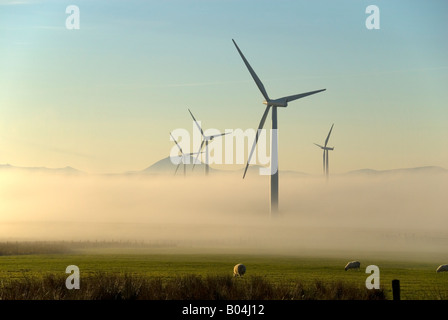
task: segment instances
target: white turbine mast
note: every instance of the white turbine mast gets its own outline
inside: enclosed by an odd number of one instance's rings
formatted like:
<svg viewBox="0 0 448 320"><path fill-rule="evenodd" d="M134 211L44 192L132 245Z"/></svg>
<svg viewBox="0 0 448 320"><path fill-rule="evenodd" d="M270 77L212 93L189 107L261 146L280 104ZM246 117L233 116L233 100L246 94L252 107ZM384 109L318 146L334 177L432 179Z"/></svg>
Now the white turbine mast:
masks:
<svg viewBox="0 0 448 320"><path fill-rule="evenodd" d="M185 154L177 141L170 132L170 135L173 140L178 148L181 154L179 155L180 159L180 160L176 168L174 175L176 175L178 170L181 163L183 163L183 168L184 178L186 175L186 158L187 158L193 155L195 155L198 153L187 153Z"/></svg>
<svg viewBox="0 0 448 320"><path fill-rule="evenodd" d="M329 162L328 151L330 151L334 150L334 147L327 147L327 144L333 128L334 124L332 124L332 125L325 141L325 142L324 146L314 143L316 146L320 147L323 151L323 171L326 178L328 182L329 174Z"/></svg>
<svg viewBox="0 0 448 320"><path fill-rule="evenodd" d="M205 175L209 175L209 153L208 146L209 144L214 138L222 136L231 133L229 132L219 134L211 135L206 136L203 130L199 124L190 110L189 108L188 110L189 112L197 126L200 132L201 132L202 140L199 150L198 149L197 155L195 161L193 165L193 170L192 168L193 171L198 157L201 152L204 145L205 143L205 149L206 147L205 154L206 152L205 171Z"/></svg>
<svg viewBox="0 0 448 320"><path fill-rule="evenodd" d="M258 127L253 145L244 171L243 178L244 179L252 156L258 140L260 131L263 127L271 107L272 107L272 127L271 150L271 174L270 197L270 205L271 215L278 212L278 195L279 197L278 186L279 175L278 168L278 138L277 131L278 127L277 122L277 107L287 107L288 103L295 100L311 95L324 91L324 89L298 94L275 99L270 99L263 84L254 71L234 40L232 39L233 42L240 55L251 75L257 86L265 99L264 103L266 107Z"/></svg>

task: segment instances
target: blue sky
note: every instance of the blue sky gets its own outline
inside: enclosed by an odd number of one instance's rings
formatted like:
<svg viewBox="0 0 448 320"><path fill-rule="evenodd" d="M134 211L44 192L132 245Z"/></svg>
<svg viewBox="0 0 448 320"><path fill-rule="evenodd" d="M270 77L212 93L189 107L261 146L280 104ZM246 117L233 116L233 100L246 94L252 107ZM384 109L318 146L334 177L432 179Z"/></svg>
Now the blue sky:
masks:
<svg viewBox="0 0 448 320"><path fill-rule="evenodd" d="M191 109L206 128L229 129L257 127L263 112L262 98L231 41L234 37L272 98L324 88L328 91L292 103L285 109L279 109L280 168L315 173L321 173L321 152L312 143L323 143L331 124L336 123L329 143L336 148L330 157L332 172L344 172L361 168L388 169L429 165L437 165L448 168L448 112L446 107L448 75L448 3L444 1L186 1L0 1L0 112L0 162L23 166L74 167L87 172L119 172L142 169L168 155L173 146L168 133L177 128L194 129L187 108ZM365 8L372 3L380 8L380 30L367 30ZM76 4L80 10L80 30L67 30L65 7Z"/></svg>

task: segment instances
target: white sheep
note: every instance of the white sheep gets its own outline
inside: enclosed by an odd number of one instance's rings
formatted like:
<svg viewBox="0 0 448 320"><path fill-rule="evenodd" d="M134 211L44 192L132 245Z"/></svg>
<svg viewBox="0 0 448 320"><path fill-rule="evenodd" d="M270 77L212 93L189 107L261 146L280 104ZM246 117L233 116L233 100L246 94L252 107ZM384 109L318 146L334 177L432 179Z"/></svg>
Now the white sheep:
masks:
<svg viewBox="0 0 448 320"><path fill-rule="evenodd" d="M439 272L448 272L448 264L444 264L446 265L441 265L437 268L436 272L438 273Z"/></svg>
<svg viewBox="0 0 448 320"><path fill-rule="evenodd" d="M234 277L239 276L243 276L245 274L246 270L246 266L242 264L238 264L234 266Z"/></svg>
<svg viewBox="0 0 448 320"><path fill-rule="evenodd" d="M349 269L359 269L360 267L360 262L358 261L352 261L348 263L347 264L345 267L345 271L347 271Z"/></svg>

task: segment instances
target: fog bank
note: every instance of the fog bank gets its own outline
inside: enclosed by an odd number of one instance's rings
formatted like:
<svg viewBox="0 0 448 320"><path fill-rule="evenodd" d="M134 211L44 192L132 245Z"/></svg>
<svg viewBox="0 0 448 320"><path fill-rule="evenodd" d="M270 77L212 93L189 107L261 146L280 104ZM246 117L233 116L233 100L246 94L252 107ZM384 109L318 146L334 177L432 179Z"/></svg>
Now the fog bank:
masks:
<svg viewBox="0 0 448 320"><path fill-rule="evenodd" d="M448 174L407 173L380 175L333 175L328 183L322 177L285 173L280 175L280 211L278 217L271 217L269 211L269 177L251 173L243 180L239 174L200 176L126 175L106 176L33 174L15 173L3 173L0 189L0 240L87 240L164 242L180 246L212 248L245 248L267 252L299 253L303 250L356 250L418 252L445 252L448 244L448 206L445 199L448 182Z"/></svg>

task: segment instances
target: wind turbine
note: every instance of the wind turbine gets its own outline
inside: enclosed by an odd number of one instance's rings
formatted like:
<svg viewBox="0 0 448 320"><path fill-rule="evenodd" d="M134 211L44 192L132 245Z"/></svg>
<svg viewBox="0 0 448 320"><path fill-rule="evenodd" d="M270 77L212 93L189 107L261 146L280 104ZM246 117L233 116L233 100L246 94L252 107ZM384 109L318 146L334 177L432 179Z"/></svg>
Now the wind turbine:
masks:
<svg viewBox="0 0 448 320"><path fill-rule="evenodd" d="M329 174L329 168L328 151L330 150L334 150L334 147L327 147L327 144L334 125L333 123L331 127L325 142L325 145L323 146L320 145L315 143L314 144L322 149L323 149L323 170L327 180L328 182Z"/></svg>
<svg viewBox="0 0 448 320"><path fill-rule="evenodd" d="M184 178L186 175L186 166L185 159L186 157L190 157L192 155L196 155L196 153L189 153L185 154L180 146L176 140L170 132L170 135L171 137L174 141L176 145L179 149L181 154L179 157L180 157L183 164L184 170ZM182 162L179 162L176 168L174 175L176 175L177 172L181 163Z"/></svg>
<svg viewBox="0 0 448 320"><path fill-rule="evenodd" d="M206 152L205 170L205 174L208 175L209 173L209 153L208 146L209 142L213 140L214 138L222 136L227 134L230 132L225 133L207 136L205 135L201 127L195 118L189 108L188 110L201 133L202 137L202 141L196 157L195 163L193 165L193 169L194 169L196 161L205 143Z"/></svg>
<svg viewBox="0 0 448 320"><path fill-rule="evenodd" d="M278 138L277 131L278 127L277 122L277 107L287 107L288 103L295 100L314 94L324 91L324 89L288 96L276 99L270 99L263 84L254 71L233 39L232 40L257 86L265 99L264 103L266 107L260 122L258 128L252 148L244 171L243 178L245 177L250 161L258 140L260 131L263 127L271 106L272 108L272 126L271 149L271 174L270 197L270 204L271 214L278 212L278 181L279 177L278 168Z"/></svg>

